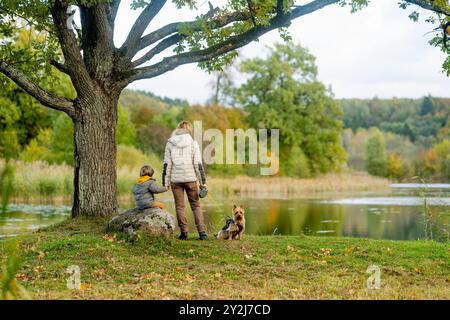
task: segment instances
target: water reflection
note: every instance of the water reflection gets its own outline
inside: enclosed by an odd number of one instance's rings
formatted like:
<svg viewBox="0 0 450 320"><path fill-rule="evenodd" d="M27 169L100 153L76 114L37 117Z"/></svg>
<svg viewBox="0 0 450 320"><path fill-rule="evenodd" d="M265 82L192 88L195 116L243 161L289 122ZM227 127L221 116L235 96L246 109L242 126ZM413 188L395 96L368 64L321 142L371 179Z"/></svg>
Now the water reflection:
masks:
<svg viewBox="0 0 450 320"><path fill-rule="evenodd" d="M291 235L310 234L308 235L363 237L382 239L411 240L425 237L425 224L423 212L424 192L407 187L405 188L394 188L392 192L379 194L355 193L350 196L346 195L317 195L312 199L271 199L257 199L241 198L215 199L209 196L203 203L206 223L210 232L217 232L223 225L225 216L231 216L231 209L234 204L242 204L246 207L247 234L270 235L274 234ZM17 234L61 221L70 216L70 206L53 206L11 205L6 215L0 215L0 238ZM450 230L450 189L434 188L429 188L425 193L430 213L435 219L433 227L435 236L440 236L442 230ZM173 202L169 195L164 200L168 206L168 211L175 212ZM192 215L188 209L188 219L192 230L195 230ZM134 206L130 203L122 203L123 208Z"/></svg>
<svg viewBox="0 0 450 320"><path fill-rule="evenodd" d="M13 204L8 207L8 212L5 214L0 214L0 238L11 237L26 232L34 230L62 221L70 216L70 207L66 206L38 205L23 205Z"/></svg>
<svg viewBox="0 0 450 320"><path fill-rule="evenodd" d="M424 204L424 198L416 197L369 197L367 198L355 198L333 200L327 201L323 201L329 203L347 205L376 205L399 206L420 206ZM450 206L450 198L432 197L427 197L426 199L428 206Z"/></svg>
<svg viewBox="0 0 450 320"><path fill-rule="evenodd" d="M391 184L390 186L391 188L404 189L415 189L420 190L420 189L424 190L429 189L441 189L445 190L446 189L450 189L450 184L444 183L426 183L422 184L416 183L398 183L396 184Z"/></svg>
<svg viewBox="0 0 450 320"><path fill-rule="evenodd" d="M275 230L277 234L293 235L306 234L315 234L325 236L336 236L365 237L381 239L413 240L424 237L424 228L423 217L420 207L408 206L398 206L394 207L365 205L346 205L338 203L328 203L306 200L258 200L258 202L247 200L242 202L247 208L247 232L254 234L273 234ZM210 207L206 213L206 219L209 226L216 230L220 227L223 220L221 214ZM438 224L449 227L449 215L442 215ZM445 212L449 208L437 208Z"/></svg>

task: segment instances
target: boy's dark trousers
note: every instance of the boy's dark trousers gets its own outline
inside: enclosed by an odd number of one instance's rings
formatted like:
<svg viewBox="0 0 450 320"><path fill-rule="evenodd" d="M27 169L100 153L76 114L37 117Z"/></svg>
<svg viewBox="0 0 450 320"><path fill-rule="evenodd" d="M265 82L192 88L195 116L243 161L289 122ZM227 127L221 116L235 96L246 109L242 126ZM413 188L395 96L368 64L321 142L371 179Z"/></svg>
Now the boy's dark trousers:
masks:
<svg viewBox="0 0 450 320"><path fill-rule="evenodd" d="M197 182L187 182L185 183L171 183L171 187L175 202L175 207L177 216L178 224L180 228L181 232L188 232L188 225L185 213L184 192L186 192L190 206L194 215L196 227L198 232L206 232L205 228L203 214L200 204L198 191L197 186Z"/></svg>

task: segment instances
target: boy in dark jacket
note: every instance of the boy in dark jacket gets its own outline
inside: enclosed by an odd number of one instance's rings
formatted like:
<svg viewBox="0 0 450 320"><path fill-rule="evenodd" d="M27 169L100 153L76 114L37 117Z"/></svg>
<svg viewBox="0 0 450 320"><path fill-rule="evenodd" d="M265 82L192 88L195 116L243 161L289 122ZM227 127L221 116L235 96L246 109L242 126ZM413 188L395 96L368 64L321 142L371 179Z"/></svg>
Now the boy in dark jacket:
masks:
<svg viewBox="0 0 450 320"><path fill-rule="evenodd" d="M166 187L162 187L157 185L156 181L152 178L154 171L152 167L145 165L140 170L140 176L135 184L133 188L133 192L135 199L136 205L140 211L149 208L157 208L164 209L164 204L160 202L155 201L154 194L165 192L169 189Z"/></svg>

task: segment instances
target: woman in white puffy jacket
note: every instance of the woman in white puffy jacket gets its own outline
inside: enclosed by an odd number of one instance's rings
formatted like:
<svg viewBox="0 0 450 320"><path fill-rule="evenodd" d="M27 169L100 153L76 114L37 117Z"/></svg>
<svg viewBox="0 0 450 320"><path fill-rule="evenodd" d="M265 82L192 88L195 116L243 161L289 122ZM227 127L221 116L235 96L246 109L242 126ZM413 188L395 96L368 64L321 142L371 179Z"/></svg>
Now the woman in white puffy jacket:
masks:
<svg viewBox="0 0 450 320"><path fill-rule="evenodd" d="M200 240L206 240L207 238L203 215L199 200L198 183L203 187L206 187L206 180L199 145L192 137L192 126L188 121L183 121L178 124L177 129L173 132L166 145L163 166L163 177L162 179L163 185L171 188L174 198L178 223L181 232L178 239L185 240L188 238L188 226L185 213L184 192L187 196L194 215L196 225Z"/></svg>

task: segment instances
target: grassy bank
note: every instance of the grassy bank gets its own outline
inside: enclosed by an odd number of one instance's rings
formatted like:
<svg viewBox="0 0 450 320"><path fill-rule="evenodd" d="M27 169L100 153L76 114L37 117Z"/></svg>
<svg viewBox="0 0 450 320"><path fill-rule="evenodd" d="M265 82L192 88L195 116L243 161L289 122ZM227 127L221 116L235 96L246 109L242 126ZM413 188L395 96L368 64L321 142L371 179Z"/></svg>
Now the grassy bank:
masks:
<svg viewBox="0 0 450 320"><path fill-rule="evenodd" d="M215 299L219 298L252 299L317 299L321 298L358 299L364 298L373 299L448 299L450 291L450 253L448 244L422 241L409 242L343 238L280 236L248 236L242 241L221 241L214 239L203 242L192 240L183 242L173 239L143 238L134 243L121 240L105 233L103 220L94 221L81 218L50 227L25 237L21 245L22 267L16 277L34 299L90 299L94 298L131 299ZM66 270L69 265L78 265L81 269L82 290L69 290L66 286L67 275ZM381 287L378 291L366 289L367 269L372 263L381 267ZM0 243L0 261L3 265L6 259L4 243Z"/></svg>
<svg viewBox="0 0 450 320"><path fill-rule="evenodd" d="M365 173L354 173L330 174L309 179L303 179L284 177L245 177L241 176L235 177L208 177L208 184L211 194L218 196L226 196L236 194L248 195L255 194L278 194L284 196L292 195L299 196L307 193L361 191L386 189L390 182L386 179L371 176ZM73 168L66 165L50 165L44 162L35 162L29 163L21 161L14 161L14 178L12 196L14 202L28 202L59 198L69 203L73 192ZM160 161L151 157L151 159L139 159L130 165L119 166L117 170L117 184L119 196L125 197L130 195L131 190L142 163L159 163ZM155 177L160 181L161 173L160 169L156 166ZM4 165L4 161L0 161L0 172ZM120 163L125 161L118 158Z"/></svg>

